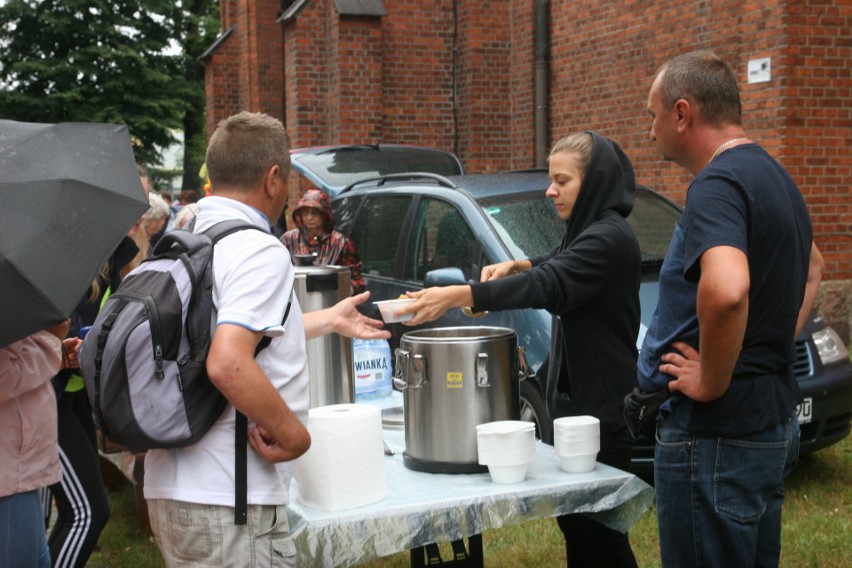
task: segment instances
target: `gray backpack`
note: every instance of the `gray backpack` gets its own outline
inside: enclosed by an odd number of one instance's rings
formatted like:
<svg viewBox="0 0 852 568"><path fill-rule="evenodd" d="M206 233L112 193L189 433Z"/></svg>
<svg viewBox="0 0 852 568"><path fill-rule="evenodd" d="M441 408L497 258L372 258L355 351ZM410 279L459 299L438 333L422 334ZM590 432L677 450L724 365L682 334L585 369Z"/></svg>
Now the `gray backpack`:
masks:
<svg viewBox="0 0 852 568"><path fill-rule="evenodd" d="M234 232L258 227L236 220L219 223L199 234L181 230L166 233L157 244L152 256L130 272L103 305L79 352L80 367L97 425L110 440L135 452L158 448L176 448L194 444L206 433L226 408L227 400L208 379L205 361L212 341L213 289L212 262L214 243ZM237 412L237 475L239 500L241 471L240 460L246 457L246 418ZM264 336L255 355L272 340Z"/></svg>

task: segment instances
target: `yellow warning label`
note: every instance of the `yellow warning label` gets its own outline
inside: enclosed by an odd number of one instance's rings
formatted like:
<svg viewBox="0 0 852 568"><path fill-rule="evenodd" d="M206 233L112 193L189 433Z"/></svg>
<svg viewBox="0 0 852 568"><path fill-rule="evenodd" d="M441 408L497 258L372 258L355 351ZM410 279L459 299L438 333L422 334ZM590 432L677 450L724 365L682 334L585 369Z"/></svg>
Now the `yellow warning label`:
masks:
<svg viewBox="0 0 852 568"><path fill-rule="evenodd" d="M463 372L447 372L447 388L463 388Z"/></svg>

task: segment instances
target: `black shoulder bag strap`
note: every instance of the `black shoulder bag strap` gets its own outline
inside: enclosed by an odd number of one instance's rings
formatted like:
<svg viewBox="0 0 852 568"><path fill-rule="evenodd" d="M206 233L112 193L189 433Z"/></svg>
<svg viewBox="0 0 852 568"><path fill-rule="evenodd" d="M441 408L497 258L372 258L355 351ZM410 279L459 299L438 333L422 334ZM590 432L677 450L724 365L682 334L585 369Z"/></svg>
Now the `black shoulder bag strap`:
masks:
<svg viewBox="0 0 852 568"><path fill-rule="evenodd" d="M235 525L247 525L247 453L248 449L247 432L247 417L236 409L235 420L235 506L234 520ZM210 237L214 244L226 236L244 229L252 229L263 230L258 227L239 221L223 221L204 231ZM272 342L272 337L264 336L257 345L254 355L255 357ZM288 317L292 303L292 293L281 322L283 326Z"/></svg>
<svg viewBox="0 0 852 568"><path fill-rule="evenodd" d="M235 435L235 483L236 487L235 500L235 525L247 525L247 452L248 448L247 435L247 417L242 413L236 410ZM272 337L264 336L258 344L255 351L255 357L272 342ZM292 303L292 295L282 319L282 325L286 322Z"/></svg>

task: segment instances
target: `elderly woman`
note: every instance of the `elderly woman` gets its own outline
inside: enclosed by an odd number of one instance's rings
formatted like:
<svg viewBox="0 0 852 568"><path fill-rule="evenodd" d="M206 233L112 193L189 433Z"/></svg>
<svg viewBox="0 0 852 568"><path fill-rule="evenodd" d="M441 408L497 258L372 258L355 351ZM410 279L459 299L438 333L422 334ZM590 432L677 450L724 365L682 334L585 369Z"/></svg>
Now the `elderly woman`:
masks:
<svg viewBox="0 0 852 568"><path fill-rule="evenodd" d="M284 233L280 239L289 251L292 259L297 255L317 255L314 264L321 266L332 265L349 266L351 275L350 281L354 295L364 291L365 286L360 267L360 261L353 243L340 232L333 230L334 220L328 195L318 190L313 189L305 192L297 204L292 216L296 228Z"/></svg>

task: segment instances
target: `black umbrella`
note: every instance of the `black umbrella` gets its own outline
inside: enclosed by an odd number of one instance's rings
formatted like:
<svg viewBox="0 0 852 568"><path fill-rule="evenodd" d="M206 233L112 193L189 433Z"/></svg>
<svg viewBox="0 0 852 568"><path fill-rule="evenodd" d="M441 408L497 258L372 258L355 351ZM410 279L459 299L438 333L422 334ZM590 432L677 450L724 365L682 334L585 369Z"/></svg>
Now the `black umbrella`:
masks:
<svg viewBox="0 0 852 568"><path fill-rule="evenodd" d="M6 345L67 318L84 295L99 269L148 205L136 167L127 127L119 125L82 123L40 124L0 120L0 314L0 346Z"/></svg>

